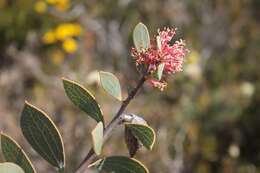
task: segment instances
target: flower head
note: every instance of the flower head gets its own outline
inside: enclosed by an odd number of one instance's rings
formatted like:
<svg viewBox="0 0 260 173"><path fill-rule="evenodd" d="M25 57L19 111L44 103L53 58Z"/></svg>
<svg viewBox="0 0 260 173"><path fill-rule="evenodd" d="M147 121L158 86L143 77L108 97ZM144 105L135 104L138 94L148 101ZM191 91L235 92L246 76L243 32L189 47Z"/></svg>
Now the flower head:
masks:
<svg viewBox="0 0 260 173"><path fill-rule="evenodd" d="M167 84L165 80L167 76L167 75L182 71L182 67L183 61L185 54L189 51L185 48L185 44L183 40L176 41L175 43L171 44L170 43L176 32L176 29L165 28L162 30L158 30L158 36L152 41L151 42L151 46L147 49L140 52L138 52L136 48L132 48L131 53L136 62L136 65L139 69L139 67L143 67L147 69L148 71L149 77L148 82L152 84L153 86L158 88L162 91L167 85ZM162 78L160 79L154 77L154 75L158 70L158 66L163 63L164 64L164 68L162 72Z"/></svg>
<svg viewBox="0 0 260 173"><path fill-rule="evenodd" d="M64 50L68 53L73 53L77 51L77 42L72 38L68 38L67 40L66 38L63 42L62 46Z"/></svg>

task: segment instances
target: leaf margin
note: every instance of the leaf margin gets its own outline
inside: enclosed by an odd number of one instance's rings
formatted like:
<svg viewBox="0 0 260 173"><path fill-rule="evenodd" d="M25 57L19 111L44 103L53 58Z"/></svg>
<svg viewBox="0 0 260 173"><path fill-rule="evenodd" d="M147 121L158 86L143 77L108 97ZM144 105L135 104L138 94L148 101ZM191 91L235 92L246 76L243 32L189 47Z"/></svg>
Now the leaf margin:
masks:
<svg viewBox="0 0 260 173"><path fill-rule="evenodd" d="M153 135L153 139L151 144L148 148L145 146L148 150L152 150L156 140L156 134L153 128L148 125L141 124L135 123L124 123L126 124L124 125L130 129L132 128L128 126L134 125L132 126L142 126L147 128L152 131ZM132 132L135 137L143 144L142 142L137 135L134 134L134 132Z"/></svg>
<svg viewBox="0 0 260 173"><path fill-rule="evenodd" d="M136 49L138 52L142 52L144 50L142 49L147 49L151 46L150 39L149 31L146 25L141 22L140 22L134 27L133 34L133 39L134 45ZM139 47L138 42L136 36L138 34L137 32L138 30L136 29L140 29L140 28L145 30L147 38L148 43L147 44L149 45L145 45L148 47L141 48L143 47Z"/></svg>
<svg viewBox="0 0 260 173"><path fill-rule="evenodd" d="M37 173L37 172L34 166L28 156L22 148L18 143L17 141L16 141L10 136L6 134L1 131L0 134L0 142L2 153L4 157L4 158L6 161L5 157L6 157L3 151L2 142L2 136L3 136L12 142L20 151L23 155L26 161L30 166L33 172L36 173ZM12 161L7 161L13 163L14 163L21 167L23 170L24 172L24 170L21 166L16 163Z"/></svg>
<svg viewBox="0 0 260 173"><path fill-rule="evenodd" d="M156 78L159 80L161 80L164 70L165 66L165 63L160 63L157 68L156 74Z"/></svg>
<svg viewBox="0 0 260 173"><path fill-rule="evenodd" d="M44 118L47 118L54 128L58 135L61 143L62 148L63 160L64 158L63 163L63 168L59 167L58 167L60 170L65 168L66 166L66 162L65 149L63 139L61 135L59 130L56 125L46 112L45 112L41 109L30 103L29 101L25 100L25 104L23 109L23 111L26 106L30 106L29 107L34 109L40 113L46 117ZM48 161L37 152L39 151L37 151L33 148L41 157L49 163L51 162ZM29 144L32 146L29 141L28 141L26 137L25 137ZM53 166L55 165L50 164ZM21 120L20 123L21 125ZM21 128L22 130L22 127Z"/></svg>
<svg viewBox="0 0 260 173"><path fill-rule="evenodd" d="M91 133L92 139L92 143L94 151L96 154L96 155L100 155L102 151L103 143L103 137L104 131L104 127L102 122L99 122L96 126L92 131ZM101 130L97 128L102 128L102 139L101 143L102 141L100 148L101 149L96 148L97 146L95 142L96 138L95 140L94 132L97 132L94 130ZM98 126L101 124L101 127Z"/></svg>
<svg viewBox="0 0 260 173"><path fill-rule="evenodd" d="M96 166L101 162L103 162L106 160L104 159L116 157L125 158L130 160L138 164L143 167L146 173L150 173L150 172L146 166L140 161L134 158L130 158L125 156L110 156L106 157L99 159L88 165L88 169L89 168Z"/></svg>
<svg viewBox="0 0 260 173"><path fill-rule="evenodd" d="M22 170L20 171L19 169L20 173L25 173L23 169L17 164L12 162L1 162L0 165L0 169L2 165L3 167L5 164L9 164L9 166L15 166L16 168L17 170L17 168ZM1 171L0 173L2 173Z"/></svg>
<svg viewBox="0 0 260 173"><path fill-rule="evenodd" d="M98 122L100 121L104 122L102 123L105 124L104 118L103 114L104 115L100 105L99 104L96 100L94 95L85 87L81 84L73 80L71 80L65 77L61 77L61 81L62 80L65 91L66 94L71 102L77 107L84 112L90 117L96 121ZM66 90L64 85L66 84L63 82L69 82L67 83L73 84L79 87L88 93L95 102L96 103L98 107L100 112L100 117L98 117L102 119L101 120L97 120L93 117L91 116L81 108L73 102L67 94Z"/></svg>
<svg viewBox="0 0 260 173"><path fill-rule="evenodd" d="M99 71L99 80L102 87L108 94L120 101L124 100L123 99L122 94L122 90L119 79L118 80L117 75L116 77L113 73L104 71L100 70L102 71ZM108 74L114 78L115 80L116 78L116 84L117 82L120 90L119 95L119 97L113 95L108 91L105 89L105 87L102 82L102 74L101 76L102 72L104 74Z"/></svg>

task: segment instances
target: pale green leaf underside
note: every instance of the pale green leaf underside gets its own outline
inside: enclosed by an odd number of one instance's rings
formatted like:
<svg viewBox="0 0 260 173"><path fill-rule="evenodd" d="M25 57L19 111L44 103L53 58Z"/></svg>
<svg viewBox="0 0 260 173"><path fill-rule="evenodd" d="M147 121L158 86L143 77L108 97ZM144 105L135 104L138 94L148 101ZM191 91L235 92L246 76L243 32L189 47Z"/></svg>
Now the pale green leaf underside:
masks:
<svg viewBox="0 0 260 173"><path fill-rule="evenodd" d="M133 36L134 44L138 52L142 52L141 51L146 49L150 47L150 40L149 33L147 28L143 23L139 23L139 25L138 23L134 29L133 34Z"/></svg>
<svg viewBox="0 0 260 173"><path fill-rule="evenodd" d="M63 78L63 83L65 91L70 100L78 107L98 122L102 121L104 124L104 121L101 109L100 108L94 97L89 91L79 84L73 81Z"/></svg>
<svg viewBox="0 0 260 173"><path fill-rule="evenodd" d="M157 48L161 51L162 46L160 36L157 36L156 38Z"/></svg>
<svg viewBox="0 0 260 173"><path fill-rule="evenodd" d="M16 164L20 166L26 173L36 173L36 171L25 153L17 143L10 137L6 135L1 133L1 146L2 152L4 157L7 162L11 162Z"/></svg>
<svg viewBox="0 0 260 173"><path fill-rule="evenodd" d="M118 78L111 73L102 71L100 73L99 71L100 78L100 82L105 91L107 92L114 97L120 101L122 100L121 88Z"/></svg>
<svg viewBox="0 0 260 173"><path fill-rule="evenodd" d="M21 167L20 167L16 164L9 162L3 162L5 163L0 163L0 173L25 173Z"/></svg>
<svg viewBox="0 0 260 173"><path fill-rule="evenodd" d="M160 80L161 80L164 69L165 65L166 64L162 63L158 65L157 75L157 79Z"/></svg>
<svg viewBox="0 0 260 173"><path fill-rule="evenodd" d="M101 159L91 165L91 166L95 166L99 171L104 171L110 173L110 172L117 173L149 173L149 172L145 166L140 162L135 159L122 156L113 156L102 159Z"/></svg>
<svg viewBox="0 0 260 173"><path fill-rule="evenodd" d="M146 148L150 150L152 149L156 138L154 130L150 127L146 125L136 124L132 124L128 123L127 125L126 123L126 127L127 127L131 130L133 134Z"/></svg>
<svg viewBox="0 0 260 173"><path fill-rule="evenodd" d="M32 105L27 102L26 101L24 108L22 112L20 124L21 124L21 128L24 136L34 149L37 152L47 161L52 165L56 167L60 170L64 169L65 165L65 159L64 148L60 133L55 125L52 121L48 116L48 115L39 109Z"/></svg>
<svg viewBox="0 0 260 173"><path fill-rule="evenodd" d="M103 128L104 130L103 123L101 122L99 122L92 132L91 134L92 134L93 147L96 154L98 155L102 154L101 153L103 142Z"/></svg>

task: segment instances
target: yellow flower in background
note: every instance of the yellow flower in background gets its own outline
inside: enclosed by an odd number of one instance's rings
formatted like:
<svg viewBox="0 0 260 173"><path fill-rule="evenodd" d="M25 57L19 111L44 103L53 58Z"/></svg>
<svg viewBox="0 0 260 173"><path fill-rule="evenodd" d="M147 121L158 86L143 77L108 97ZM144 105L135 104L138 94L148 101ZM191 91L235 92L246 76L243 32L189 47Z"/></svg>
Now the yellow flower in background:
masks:
<svg viewBox="0 0 260 173"><path fill-rule="evenodd" d="M58 0L46 0L48 4L53 5L55 5L56 4Z"/></svg>
<svg viewBox="0 0 260 173"><path fill-rule="evenodd" d="M68 39L64 40L62 46L64 50L68 53L74 53L77 49L78 45L77 47L77 42L72 38L66 38Z"/></svg>
<svg viewBox="0 0 260 173"><path fill-rule="evenodd" d="M72 32L74 36L77 36L81 35L82 31L82 27L78 24L73 24L73 27Z"/></svg>
<svg viewBox="0 0 260 173"><path fill-rule="evenodd" d="M42 42L46 44L62 43L61 44L61 45L64 51L68 53L72 53L76 52L78 47L77 42L74 38L80 36L82 32L82 26L76 23L62 23L60 24L54 28L46 32L42 37ZM34 8L37 13L43 13L47 11L49 5L50 6L60 11L64 11L68 9L70 6L70 0L37 0L35 4ZM58 64L62 62L64 56L60 53L56 52L53 56L53 62L54 64Z"/></svg>
<svg viewBox="0 0 260 173"><path fill-rule="evenodd" d="M58 40L62 40L66 39L66 38L71 36L70 31L70 24L61 24L56 28L55 33Z"/></svg>
<svg viewBox="0 0 260 173"><path fill-rule="evenodd" d="M46 0L48 4L54 6L57 10L62 11L66 11L70 6L70 0Z"/></svg>
<svg viewBox="0 0 260 173"><path fill-rule="evenodd" d="M63 48L65 52L70 53L74 53L77 49L78 48L77 41L74 39L72 38L80 36L82 32L82 28L79 24L73 23L62 23L55 28L53 29L48 31L43 35L42 40L45 44L52 44L61 41L62 45L62 49ZM58 62L60 58L56 58Z"/></svg>
<svg viewBox="0 0 260 173"><path fill-rule="evenodd" d="M43 35L42 40L45 44L51 44L56 42L57 40L56 39L55 32L51 30L48 31Z"/></svg>
<svg viewBox="0 0 260 173"><path fill-rule="evenodd" d="M42 0L38 0L35 4L34 8L36 12L41 13L42 13L46 12L48 5L52 6L58 10L64 12L62 11L66 11L70 6L70 0L46 0L46 2Z"/></svg>
<svg viewBox="0 0 260 173"><path fill-rule="evenodd" d="M59 11L63 11L67 10L70 6L70 1L68 0L57 0L56 7Z"/></svg>
<svg viewBox="0 0 260 173"><path fill-rule="evenodd" d="M42 39L45 44L50 44L54 43L58 40L60 41L64 41L65 39L78 36L82 33L82 29L80 25L78 24L66 23L65 23L58 25L54 30L50 30L43 35L43 39Z"/></svg>
<svg viewBox="0 0 260 173"><path fill-rule="evenodd" d="M34 6L34 9L36 12L41 14L46 12L47 8L47 4L43 1L37 1Z"/></svg>
<svg viewBox="0 0 260 173"><path fill-rule="evenodd" d="M63 40L64 40L69 37L78 36L81 34L82 30L81 26L78 24L66 23L62 23L64 24L61 24L56 28L55 33L57 39L62 41Z"/></svg>

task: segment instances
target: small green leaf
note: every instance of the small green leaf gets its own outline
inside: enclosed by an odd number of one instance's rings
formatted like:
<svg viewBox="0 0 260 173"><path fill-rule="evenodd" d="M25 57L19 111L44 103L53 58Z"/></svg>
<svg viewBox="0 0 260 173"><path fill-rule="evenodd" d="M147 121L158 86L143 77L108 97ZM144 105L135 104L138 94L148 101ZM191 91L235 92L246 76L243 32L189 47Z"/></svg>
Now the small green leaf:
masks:
<svg viewBox="0 0 260 173"><path fill-rule="evenodd" d="M162 63L158 65L157 73L156 74L156 78L159 80L161 80L164 69L165 65L166 64Z"/></svg>
<svg viewBox="0 0 260 173"><path fill-rule="evenodd" d="M154 130L149 126L147 125L138 124L134 124L126 123L126 127L130 129L135 137L148 149L150 150L152 149L155 142L156 137L155 134Z"/></svg>
<svg viewBox="0 0 260 173"><path fill-rule="evenodd" d="M73 81L63 78L63 83L65 91L70 100L78 107L85 112L91 117L97 121L98 122L102 121L104 123L103 115L101 110L100 107L96 101L94 97L89 91L79 84Z"/></svg>
<svg viewBox="0 0 260 173"><path fill-rule="evenodd" d="M17 164L27 173L36 173L36 171L25 153L19 145L19 144L15 142L12 138L2 133L1 134L1 144L2 152L4 157L7 162L11 162Z"/></svg>
<svg viewBox="0 0 260 173"><path fill-rule="evenodd" d="M138 23L134 29L133 34L133 36L134 44L138 52L142 52L144 50L149 48L150 46L150 40L149 33L147 28L143 23L139 23L139 25Z"/></svg>
<svg viewBox="0 0 260 173"><path fill-rule="evenodd" d="M92 138L94 150L97 155L100 155L101 153L103 142L103 129L104 131L103 123L101 122L99 122L92 132L91 135L92 133Z"/></svg>
<svg viewBox="0 0 260 173"><path fill-rule="evenodd" d="M10 162L3 162L5 163L0 163L0 173L25 173L22 168L15 164Z"/></svg>
<svg viewBox="0 0 260 173"><path fill-rule="evenodd" d="M65 166L65 160L64 147L61 136L57 128L50 118L49 118L47 114L41 110L27 102L25 102L25 104L24 108L22 112L21 119L20 123L23 134L27 140L31 145L34 149L37 152L47 161L52 165L56 167L60 170L63 170Z"/></svg>
<svg viewBox="0 0 260 173"><path fill-rule="evenodd" d="M111 73L102 71L100 73L99 71L100 78L100 82L105 91L107 92L114 97L120 101L122 100L121 88L118 78Z"/></svg>
<svg viewBox="0 0 260 173"><path fill-rule="evenodd" d="M110 172L117 173L149 173L148 169L140 162L139 161L135 159L122 156L110 156L112 157L108 157L99 160L88 166L90 167L94 166L100 171Z"/></svg>

